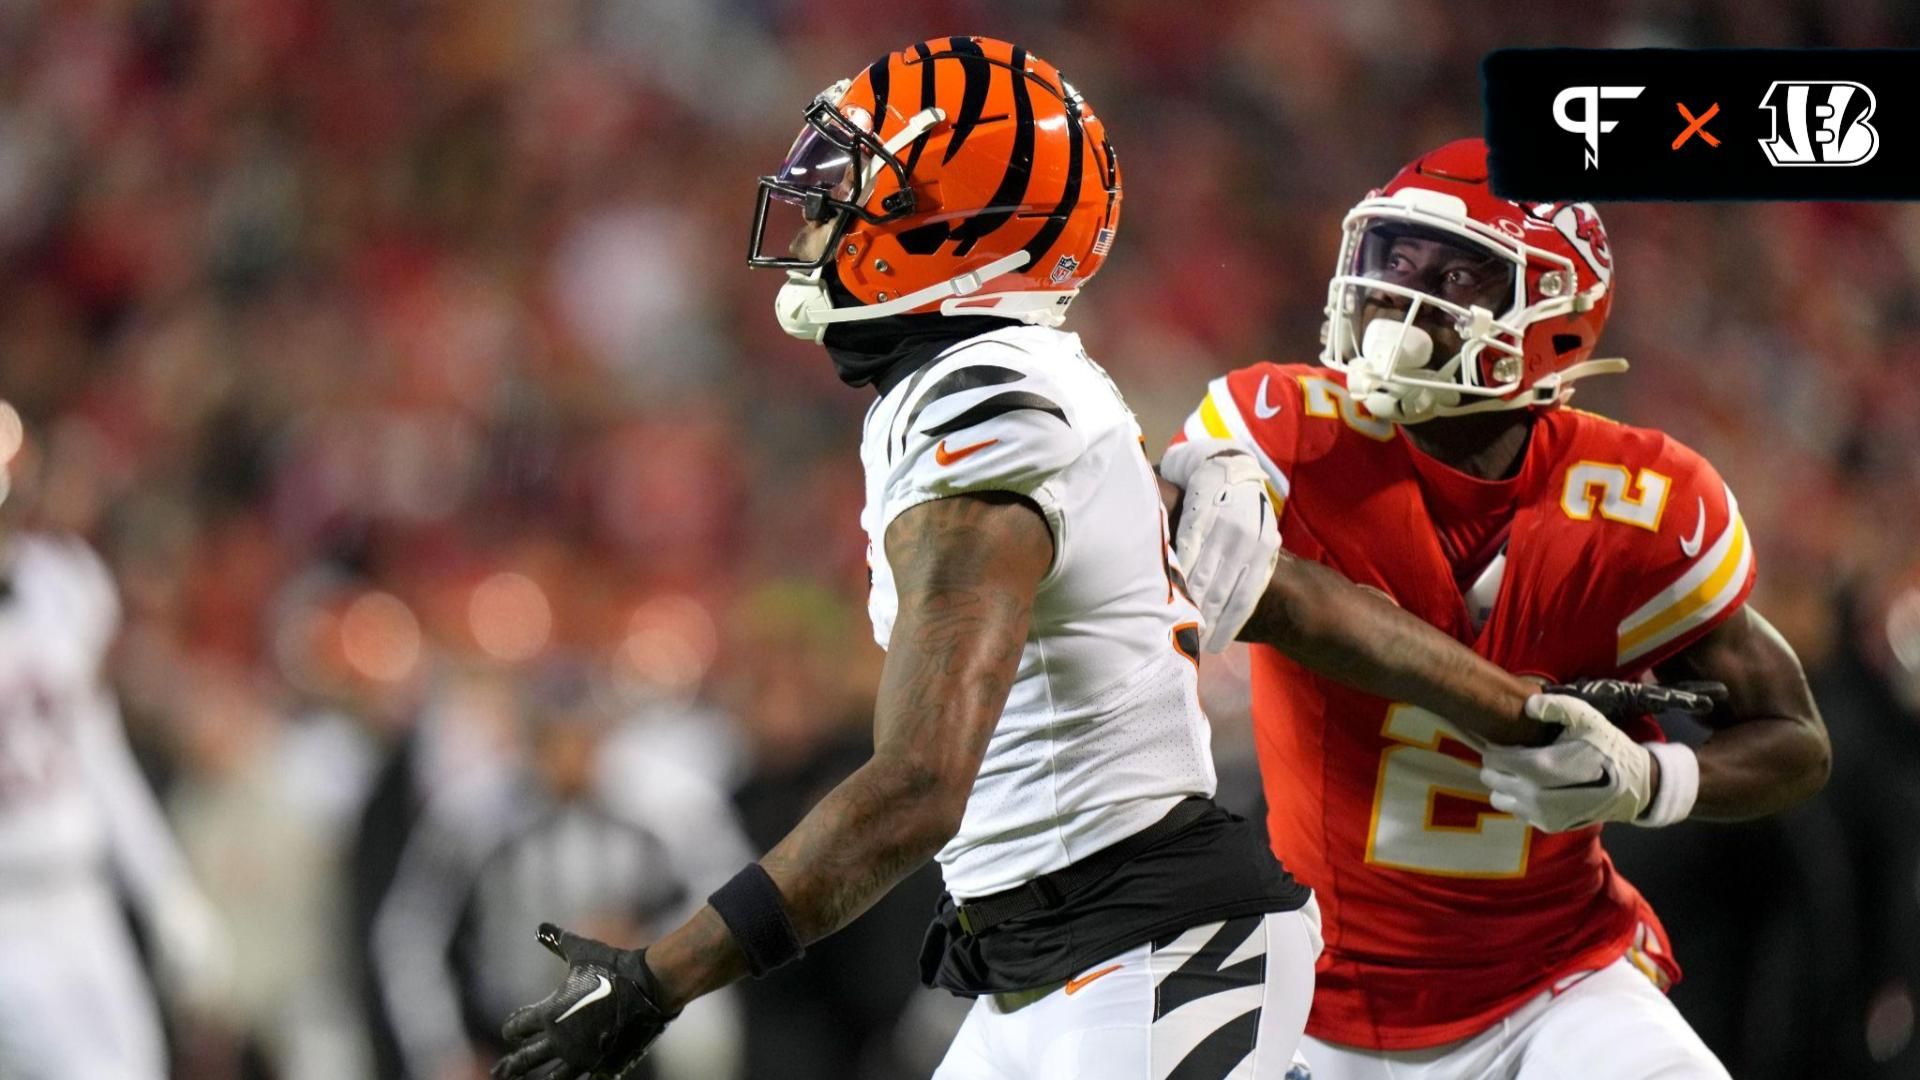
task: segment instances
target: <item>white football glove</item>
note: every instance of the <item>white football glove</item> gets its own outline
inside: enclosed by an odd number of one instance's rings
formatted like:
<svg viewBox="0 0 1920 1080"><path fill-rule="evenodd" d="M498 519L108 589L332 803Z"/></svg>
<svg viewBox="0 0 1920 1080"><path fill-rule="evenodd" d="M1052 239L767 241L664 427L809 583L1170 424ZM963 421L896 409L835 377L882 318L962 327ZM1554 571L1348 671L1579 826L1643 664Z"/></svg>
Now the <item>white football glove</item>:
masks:
<svg viewBox="0 0 1920 1080"><path fill-rule="evenodd" d="M1218 654L1231 644L1263 596L1276 565L1281 547L1276 511L1267 492L1266 475L1252 453L1239 440L1208 440L1185 441L1169 449L1159 465L1162 477L1186 491L1175 539L1175 553L1184 572L1188 594L1199 608L1203 622L1202 648Z"/></svg>
<svg viewBox="0 0 1920 1080"><path fill-rule="evenodd" d="M1562 725L1564 729L1554 743L1538 748L1484 747L1481 780L1490 790L1493 808L1516 816L1544 832L1559 833L1614 820L1646 826L1664 826L1683 819L1691 809L1698 789L1698 762L1690 748L1674 744L1639 744L1580 698L1542 693L1527 700L1527 715L1543 722ZM1660 758L1660 790L1655 794L1654 757Z"/></svg>

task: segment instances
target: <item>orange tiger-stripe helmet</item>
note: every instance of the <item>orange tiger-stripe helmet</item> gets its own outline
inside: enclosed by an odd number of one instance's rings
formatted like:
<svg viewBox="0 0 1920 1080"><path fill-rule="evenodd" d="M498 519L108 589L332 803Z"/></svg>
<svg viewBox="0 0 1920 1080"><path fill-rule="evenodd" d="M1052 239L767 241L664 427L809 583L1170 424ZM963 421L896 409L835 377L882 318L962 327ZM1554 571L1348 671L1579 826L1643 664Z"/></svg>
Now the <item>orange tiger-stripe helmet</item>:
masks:
<svg viewBox="0 0 1920 1080"><path fill-rule="evenodd" d="M762 177L748 254L750 266L786 268L791 278L776 307L788 332L819 341L831 323L923 312L997 315L1043 325L1058 325L1072 299L1103 264L1117 231L1121 198L1120 169L1100 119L1052 65L1014 44L983 37L953 37L927 40L889 54L815 98L806 111L806 123L778 174ZM792 256L767 253L774 212L797 213L806 240Z"/></svg>

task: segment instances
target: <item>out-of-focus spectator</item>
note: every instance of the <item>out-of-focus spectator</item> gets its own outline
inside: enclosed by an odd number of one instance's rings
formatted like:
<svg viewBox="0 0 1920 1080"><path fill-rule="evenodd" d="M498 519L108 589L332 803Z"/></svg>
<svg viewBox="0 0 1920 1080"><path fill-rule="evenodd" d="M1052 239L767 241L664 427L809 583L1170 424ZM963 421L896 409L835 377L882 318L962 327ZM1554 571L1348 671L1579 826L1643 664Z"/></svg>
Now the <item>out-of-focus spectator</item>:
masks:
<svg viewBox="0 0 1920 1080"><path fill-rule="evenodd" d="M122 905L137 913L169 999L204 1017L218 1012L230 973L227 935L186 861L128 747L116 701L102 681L105 657L119 633L120 609L108 570L88 546L70 535L17 531L17 498L0 524L0 956L0 1073L28 1077L76 1073L140 1080L164 1075L166 1054L153 989L142 971ZM26 435L13 407L0 401L0 499L14 476L28 479L19 459Z"/></svg>
<svg viewBox="0 0 1920 1080"><path fill-rule="evenodd" d="M802 1080L872 1080L930 1074L964 1015L964 1004L918 985L917 945L941 894L938 872L929 865L914 873L844 931L808 948L807 960L746 984L748 1076ZM789 581L771 584L745 600L735 619L745 629L741 655L753 658L740 674L738 712L747 731L751 771L735 797L750 839L763 850L780 841L823 796L869 759L880 650L868 640L848 640L868 629L864 618L828 590Z"/></svg>
<svg viewBox="0 0 1920 1080"><path fill-rule="evenodd" d="M231 929L235 959L230 987L213 1007L223 1029L242 1037L228 1046L203 1040L182 1046L178 1073L215 1078L242 1076L242 1060L261 1059L276 1077L305 1080L365 1072L366 1054L349 992L351 970L337 945L342 931L341 857L345 820L329 802L338 783L357 794L369 765L366 746L351 731L320 719L295 727L261 691L250 672L231 664L206 661L194 667L180 688L178 735L183 773L169 800L188 857Z"/></svg>
<svg viewBox="0 0 1920 1080"><path fill-rule="evenodd" d="M699 777L665 761L634 757L617 777L599 768L612 721L584 666L556 660L529 680L521 694L493 679L482 685L521 727L525 750L488 767L449 777L432 792L409 839L373 930L374 958L389 1020L413 1080L467 1080L481 1076L499 1048L495 1033L511 1009L539 997L552 982L555 960L535 944L531 930L546 920L629 948L688 915L750 855L722 795ZM653 1073L663 1080L730 1077L738 1034L732 1000L724 995L689 1009L658 1050Z"/></svg>

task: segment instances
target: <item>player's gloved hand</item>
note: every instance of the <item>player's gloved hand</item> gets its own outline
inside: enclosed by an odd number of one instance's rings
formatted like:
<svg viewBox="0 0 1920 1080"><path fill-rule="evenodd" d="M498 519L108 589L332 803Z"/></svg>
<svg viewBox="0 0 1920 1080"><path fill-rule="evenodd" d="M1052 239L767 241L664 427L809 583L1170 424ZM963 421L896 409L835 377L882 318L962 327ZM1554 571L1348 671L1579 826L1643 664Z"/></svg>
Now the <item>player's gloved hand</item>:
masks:
<svg viewBox="0 0 1920 1080"><path fill-rule="evenodd" d="M1276 510L1267 494L1266 475L1250 450L1237 440L1193 440L1170 447L1160 464L1161 477L1184 489L1180 518L1176 525L1175 553L1184 572L1187 591L1200 610L1203 622L1202 647L1209 652L1222 652L1237 636L1264 594L1278 560L1281 544Z"/></svg>
<svg viewBox="0 0 1920 1080"><path fill-rule="evenodd" d="M1691 749L1675 744L1638 744L1592 705L1574 696L1548 693L1529 698L1527 715L1562 729L1557 740L1543 747L1486 747L1483 752L1482 783L1490 789L1493 808L1513 814L1542 831L1557 833L1613 820L1658 827L1681 820L1690 812L1698 787L1698 765ZM1656 756L1660 767L1656 792Z"/></svg>
<svg viewBox="0 0 1920 1080"><path fill-rule="evenodd" d="M519 1009L506 1020L501 1033L514 1048L494 1066L490 1074L497 1080L572 1080L584 1073L624 1080L678 1013L668 1013L657 1004L661 997L659 986L645 960L645 950L621 950L543 923L537 935L541 943L570 965L562 985L538 1003Z"/></svg>
<svg viewBox="0 0 1920 1080"><path fill-rule="evenodd" d="M1618 724L1640 716L1675 712L1706 717L1727 700L1727 688L1724 683L1708 681L1686 681L1664 684L1612 679L1588 679L1566 684L1545 687L1544 693L1576 697L1593 706L1608 719Z"/></svg>

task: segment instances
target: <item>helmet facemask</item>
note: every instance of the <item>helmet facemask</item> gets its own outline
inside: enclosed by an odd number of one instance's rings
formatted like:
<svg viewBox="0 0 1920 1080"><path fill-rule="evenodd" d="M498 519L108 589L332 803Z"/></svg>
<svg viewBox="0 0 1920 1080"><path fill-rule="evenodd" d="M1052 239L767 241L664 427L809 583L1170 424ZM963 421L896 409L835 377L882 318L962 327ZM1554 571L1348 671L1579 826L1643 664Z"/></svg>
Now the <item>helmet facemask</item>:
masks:
<svg viewBox="0 0 1920 1080"><path fill-rule="evenodd" d="M816 96L805 111L805 124L776 175L759 177L758 199L749 240L749 267L786 269L788 279L775 299L776 317L788 335L819 343L830 323L888 315L888 305L869 305L862 311L835 310L823 277L845 232L855 217L870 225L882 225L913 214L919 202L909 185L908 168L896 152L947 118L937 107L921 111L884 144L874 133L874 118L862 108L840 106L852 80L843 80ZM897 188L880 200L878 212L866 208L882 171L893 174ZM770 224L776 236L793 236L787 255L764 253ZM961 289L950 283L937 294L943 296L978 289L978 282ZM892 307L904 308L935 297L900 297ZM1007 267L998 264L987 268L997 273Z"/></svg>
<svg viewBox="0 0 1920 1080"><path fill-rule="evenodd" d="M1339 270L1330 283L1323 364L1347 373L1349 389L1375 417L1412 424L1436 417L1535 404L1533 395L1519 394L1526 373L1525 332L1531 323L1572 310L1572 263L1447 208L1425 206L1417 191L1364 201L1345 219Z"/></svg>
<svg viewBox="0 0 1920 1080"><path fill-rule="evenodd" d="M805 122L777 173L761 177L749 245L749 266L815 272L830 262L835 242L855 216L871 224L882 224L911 214L916 206L905 163L873 134L874 118L858 106L843 111L840 104L850 81L845 79L817 95L805 111ZM881 169L893 172L898 188L883 200L877 213L863 206ZM792 237L802 248L783 255L764 251L770 224L775 238Z"/></svg>

